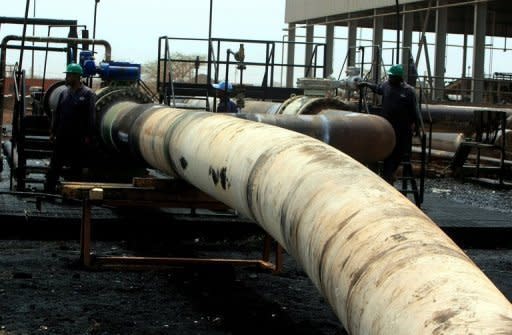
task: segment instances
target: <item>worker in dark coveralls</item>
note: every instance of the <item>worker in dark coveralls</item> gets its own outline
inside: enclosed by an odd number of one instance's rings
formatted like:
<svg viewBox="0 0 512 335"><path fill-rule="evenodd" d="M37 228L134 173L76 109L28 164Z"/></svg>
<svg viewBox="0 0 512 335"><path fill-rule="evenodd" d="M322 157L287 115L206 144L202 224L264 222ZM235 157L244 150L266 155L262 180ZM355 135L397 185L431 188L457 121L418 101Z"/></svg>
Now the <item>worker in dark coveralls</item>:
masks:
<svg viewBox="0 0 512 335"><path fill-rule="evenodd" d="M66 76L65 80L67 88L60 94L57 107L52 119L50 134L50 140L54 145L54 150L51 159L46 181L45 190L49 192L55 192L55 187L64 165L71 167L71 175L80 175L85 159L89 153L93 138L95 121L95 103L96 97L92 90L87 87L81 82L80 78L83 72L82 68L79 64L71 63L67 67L65 72Z"/></svg>
<svg viewBox="0 0 512 335"><path fill-rule="evenodd" d="M234 102L230 100L230 94L233 90L232 84L228 82L227 83L223 81L217 84L211 84L216 90L216 94L220 101L217 107L217 113L238 113L239 111L237 106Z"/></svg>
<svg viewBox="0 0 512 335"><path fill-rule="evenodd" d="M394 129L396 141L395 147L390 155L384 160L383 173L383 178L389 183L393 185L394 175L404 156L411 154L412 140L413 133L418 120L418 109L415 91L413 87L404 82L403 78L404 70L401 64L390 67L387 73L389 77L387 81L377 85L366 82L361 83L359 87L369 87L373 92L382 96L382 116L388 120Z"/></svg>

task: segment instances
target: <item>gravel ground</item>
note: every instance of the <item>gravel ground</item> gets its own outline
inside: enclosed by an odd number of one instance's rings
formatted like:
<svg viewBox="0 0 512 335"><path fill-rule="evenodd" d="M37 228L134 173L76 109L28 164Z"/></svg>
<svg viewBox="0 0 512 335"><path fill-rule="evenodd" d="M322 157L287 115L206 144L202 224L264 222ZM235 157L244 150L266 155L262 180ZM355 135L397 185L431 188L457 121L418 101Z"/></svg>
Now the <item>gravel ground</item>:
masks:
<svg viewBox="0 0 512 335"><path fill-rule="evenodd" d="M493 210L508 213L512 213L512 189L505 190L507 189L500 190L482 186L471 182L464 182L451 178L445 177L447 178L437 178L427 179L425 183L427 193L436 193L442 198L450 199L457 202L465 204L469 206L474 207Z"/></svg>

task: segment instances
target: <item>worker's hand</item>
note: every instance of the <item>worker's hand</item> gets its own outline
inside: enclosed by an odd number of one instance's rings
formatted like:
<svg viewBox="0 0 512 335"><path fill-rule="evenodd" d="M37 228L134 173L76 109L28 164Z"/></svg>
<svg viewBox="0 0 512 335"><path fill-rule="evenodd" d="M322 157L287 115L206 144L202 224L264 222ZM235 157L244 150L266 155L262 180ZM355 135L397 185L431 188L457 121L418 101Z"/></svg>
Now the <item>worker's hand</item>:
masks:
<svg viewBox="0 0 512 335"><path fill-rule="evenodd" d="M365 88L369 86L367 82L361 82L357 84L357 86L360 90L361 89Z"/></svg>
<svg viewBox="0 0 512 335"><path fill-rule="evenodd" d="M55 139L56 139L55 135L52 133L50 133L49 138L50 143L53 143L51 144L55 143Z"/></svg>
<svg viewBox="0 0 512 335"><path fill-rule="evenodd" d="M420 135L419 131L419 127L418 126L415 122L411 124L411 130L414 137L415 135L415 137Z"/></svg>

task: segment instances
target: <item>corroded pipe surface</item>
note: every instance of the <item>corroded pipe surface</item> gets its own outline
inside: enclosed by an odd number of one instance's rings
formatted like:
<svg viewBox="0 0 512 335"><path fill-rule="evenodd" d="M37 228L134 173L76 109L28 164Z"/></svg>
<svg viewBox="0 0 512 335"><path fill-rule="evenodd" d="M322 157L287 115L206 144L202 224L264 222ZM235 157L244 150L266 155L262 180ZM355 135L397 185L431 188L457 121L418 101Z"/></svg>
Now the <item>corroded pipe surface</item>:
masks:
<svg viewBox="0 0 512 335"><path fill-rule="evenodd" d="M493 284L459 248L422 212L396 190L355 160L332 147L310 137L281 128L214 113L188 111L148 105L132 125L127 142L136 146L136 152L155 168L180 177L255 221L281 244L300 264L333 308L339 318L351 334L508 334L512 328L512 306Z"/></svg>
<svg viewBox="0 0 512 335"><path fill-rule="evenodd" d="M388 121L383 118L378 116L344 111L332 111L324 114L316 115L282 115L260 114L236 114L235 116L240 118L272 125L291 130L310 136L330 145L359 161L365 163L375 162L384 159L389 156L395 145L395 138L394 131Z"/></svg>

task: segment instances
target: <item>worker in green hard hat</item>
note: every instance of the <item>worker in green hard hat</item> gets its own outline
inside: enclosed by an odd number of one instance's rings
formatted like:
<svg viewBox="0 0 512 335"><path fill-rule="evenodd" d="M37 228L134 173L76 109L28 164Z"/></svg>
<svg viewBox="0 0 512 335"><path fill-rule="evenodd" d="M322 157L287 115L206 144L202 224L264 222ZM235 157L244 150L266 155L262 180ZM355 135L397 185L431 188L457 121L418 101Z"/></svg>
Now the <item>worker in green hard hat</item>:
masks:
<svg viewBox="0 0 512 335"><path fill-rule="evenodd" d="M394 129L396 142L395 146L390 156L384 160L383 173L383 178L393 185L394 175L402 160L411 153L413 132L418 120L418 114L419 116L416 94L413 87L404 82L404 70L402 64L398 64L390 67L387 72L388 76L388 80L378 85L366 82L359 83L359 87L369 87L373 92L382 96L382 116L388 120Z"/></svg>
<svg viewBox="0 0 512 335"><path fill-rule="evenodd" d="M64 165L71 167L71 175L79 175L86 161L92 142L95 125L95 117L96 109L95 107L96 97L93 91L81 82L82 68L79 64L71 63L66 66L65 79L66 89L61 92L59 96L57 107L51 118L50 141L53 143L54 147L46 180L45 189L49 192L54 192L57 182Z"/></svg>

